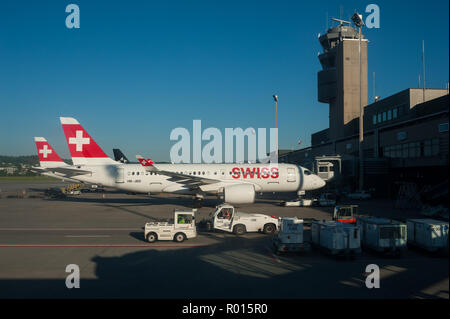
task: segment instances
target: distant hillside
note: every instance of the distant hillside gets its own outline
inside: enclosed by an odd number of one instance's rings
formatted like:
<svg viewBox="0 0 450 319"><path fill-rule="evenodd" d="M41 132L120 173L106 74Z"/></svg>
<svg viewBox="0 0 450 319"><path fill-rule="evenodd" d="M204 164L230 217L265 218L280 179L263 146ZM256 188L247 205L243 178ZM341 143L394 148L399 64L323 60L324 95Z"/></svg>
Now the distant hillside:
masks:
<svg viewBox="0 0 450 319"><path fill-rule="evenodd" d="M39 165L39 160L37 155L21 156L8 156L0 155L0 165L1 167L8 166L20 167L23 165L31 166L35 166ZM69 164L73 164L71 160L63 159L63 161Z"/></svg>

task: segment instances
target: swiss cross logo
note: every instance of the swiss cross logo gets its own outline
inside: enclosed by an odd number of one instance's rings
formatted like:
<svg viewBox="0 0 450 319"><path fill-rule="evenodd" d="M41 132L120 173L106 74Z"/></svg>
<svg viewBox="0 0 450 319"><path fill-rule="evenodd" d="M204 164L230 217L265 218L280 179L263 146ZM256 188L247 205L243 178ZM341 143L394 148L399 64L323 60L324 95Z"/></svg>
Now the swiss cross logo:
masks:
<svg viewBox="0 0 450 319"><path fill-rule="evenodd" d="M47 148L49 147L47 145L43 145L45 146L41 149L39 151L40 154L43 154L43 158L47 158L49 153L50 155L52 152L52 150Z"/></svg>
<svg viewBox="0 0 450 319"><path fill-rule="evenodd" d="M76 137L73 137L69 138L69 144L76 144L76 151L78 152L82 152L83 150L83 145L86 144L90 144L90 138L86 137L83 137L83 131L81 130L77 130L76 133Z"/></svg>

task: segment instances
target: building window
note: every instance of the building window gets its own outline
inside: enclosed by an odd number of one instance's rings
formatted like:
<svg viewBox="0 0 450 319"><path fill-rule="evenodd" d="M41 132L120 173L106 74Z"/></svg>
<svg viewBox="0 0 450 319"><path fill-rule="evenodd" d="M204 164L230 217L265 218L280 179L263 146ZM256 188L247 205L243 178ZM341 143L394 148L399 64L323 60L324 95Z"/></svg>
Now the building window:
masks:
<svg viewBox="0 0 450 319"><path fill-rule="evenodd" d="M388 110L387 115L387 119L390 120L392 119L392 111L390 110Z"/></svg>
<svg viewBox="0 0 450 319"><path fill-rule="evenodd" d="M395 108L393 110L393 119L396 119L398 114L398 110L399 109Z"/></svg>
<svg viewBox="0 0 450 319"><path fill-rule="evenodd" d="M373 125L377 124L377 116L375 115L373 115Z"/></svg>
<svg viewBox="0 0 450 319"><path fill-rule="evenodd" d="M439 139L436 138L432 140L432 148L431 153L432 151L432 156L436 156L439 155Z"/></svg>
<svg viewBox="0 0 450 319"><path fill-rule="evenodd" d="M407 158L408 156L408 143L404 143L406 144L402 144L402 156L403 158Z"/></svg>
<svg viewBox="0 0 450 319"><path fill-rule="evenodd" d="M379 113L378 116L378 123L381 123L381 113Z"/></svg>
<svg viewBox="0 0 450 319"><path fill-rule="evenodd" d="M417 143L409 143L409 157L411 158L418 157L417 152L416 154L417 149L418 149L420 153L420 147L418 148L416 147Z"/></svg>
<svg viewBox="0 0 450 319"><path fill-rule="evenodd" d="M400 140L405 140L407 137L407 133L403 131L404 132L398 132L397 135L397 140L402 141Z"/></svg>
<svg viewBox="0 0 450 319"><path fill-rule="evenodd" d="M447 132L448 132L449 124L448 122L446 123L439 124L439 131L440 133Z"/></svg>
<svg viewBox="0 0 450 319"><path fill-rule="evenodd" d="M387 120L386 113L387 112L383 112L382 116L383 114L383 122Z"/></svg>
<svg viewBox="0 0 450 319"><path fill-rule="evenodd" d="M425 140L424 143L423 155L427 157L430 156L431 156L431 140Z"/></svg>
<svg viewBox="0 0 450 319"><path fill-rule="evenodd" d="M402 155L402 149L401 145L396 145L395 148L395 157L400 158Z"/></svg>
<svg viewBox="0 0 450 319"><path fill-rule="evenodd" d="M352 149L352 145L353 144L350 143L346 144L346 148L347 150L351 150Z"/></svg>

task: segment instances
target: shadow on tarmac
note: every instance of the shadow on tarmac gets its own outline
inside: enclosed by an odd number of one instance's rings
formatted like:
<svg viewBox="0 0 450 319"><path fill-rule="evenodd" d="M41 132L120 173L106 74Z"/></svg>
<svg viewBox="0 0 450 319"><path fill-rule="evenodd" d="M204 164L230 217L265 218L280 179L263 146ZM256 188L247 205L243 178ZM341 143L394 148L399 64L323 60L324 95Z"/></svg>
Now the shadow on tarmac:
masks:
<svg viewBox="0 0 450 319"><path fill-rule="evenodd" d="M95 279L83 279L83 268L81 267L81 288L68 290L65 286L65 279L0 279L0 298L288 298L433 298L437 297L422 291L448 278L448 262L431 263L425 258L420 265L410 259L395 259L369 260L361 257L353 261L337 261L330 258L313 258L309 255L276 258L271 252L269 237L257 234L241 237L227 234L209 233L218 242L209 246L182 248L167 248L163 250L156 247L147 248L115 257L94 256L91 260L95 265ZM365 287L365 266L374 262L381 268L389 269L389 275L382 279L380 289L369 289ZM141 240L142 233L135 232L130 235ZM440 293L448 296L448 290L441 289ZM196 240L188 240L188 244L194 245ZM62 268L59 277L65 275Z"/></svg>

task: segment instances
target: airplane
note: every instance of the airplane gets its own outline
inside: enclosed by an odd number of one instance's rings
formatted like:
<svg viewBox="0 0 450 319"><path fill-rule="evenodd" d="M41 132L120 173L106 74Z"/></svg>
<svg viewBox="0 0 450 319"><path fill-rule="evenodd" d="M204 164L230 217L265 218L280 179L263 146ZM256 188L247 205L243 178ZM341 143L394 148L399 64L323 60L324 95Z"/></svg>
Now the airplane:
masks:
<svg viewBox="0 0 450 319"><path fill-rule="evenodd" d="M75 118L69 117L61 117L60 119L75 169L81 173L73 177L78 180L136 193L170 193L192 195L199 204L206 195L216 195L229 204L250 204L254 202L256 193L273 192L297 192L317 189L326 185L321 178L305 168L292 164L264 164L260 163L244 164L155 164L152 160L137 156L141 164L126 164L115 161L106 155L100 147Z"/></svg>
<svg viewBox="0 0 450 319"><path fill-rule="evenodd" d="M35 143L37 150L40 166L31 168L32 171L39 173L43 175L60 179L64 181L79 182L78 180L70 178L72 171L70 168L71 166L63 161L52 147L44 137L34 137Z"/></svg>

